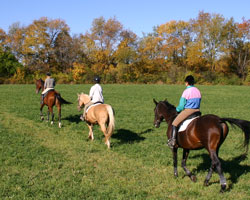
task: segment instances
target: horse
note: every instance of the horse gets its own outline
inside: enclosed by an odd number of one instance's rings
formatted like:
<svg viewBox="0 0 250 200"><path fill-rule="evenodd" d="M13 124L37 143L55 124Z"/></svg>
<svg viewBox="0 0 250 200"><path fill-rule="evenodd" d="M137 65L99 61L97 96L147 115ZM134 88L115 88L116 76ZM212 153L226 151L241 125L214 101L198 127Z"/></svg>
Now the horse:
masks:
<svg viewBox="0 0 250 200"><path fill-rule="evenodd" d="M100 127L105 137L105 143L109 149L110 147L110 138L114 130L115 126L114 109L110 106L112 105L104 104L96 104L98 105L91 106L88 108L86 116L86 120L85 120L89 129L89 139L94 140L93 129L93 125L98 124L99 124ZM82 107L84 107L91 100L89 96L87 94L81 93L82 94L77 94L78 96L78 110L80 111Z"/></svg>
<svg viewBox="0 0 250 200"><path fill-rule="evenodd" d="M67 101L61 97L60 93L54 90L49 90L42 103L41 102L40 111L41 120L44 120L44 117L42 112L44 105L48 105L47 121L49 121L49 116L51 112L51 124L55 123L54 122L54 118L53 107L55 104L58 110L58 114L59 128L61 128L61 105L64 104L72 104L72 103ZM44 81L41 79L37 80L36 81L36 93L38 94L40 91L41 89L43 92L44 88ZM42 101L42 96L41 99Z"/></svg>
<svg viewBox="0 0 250 200"><path fill-rule="evenodd" d="M219 191L224 192L226 189L226 180L223 174L220 161L218 156L220 147L225 140L228 134L229 130L227 123L238 126L244 133L245 138L244 145L246 148L245 156L247 154L249 142L250 130L250 123L249 121L231 118L222 118L218 116L211 114L206 114L194 119L188 126L185 130L177 134L177 141L175 146L172 150L173 155L174 175L176 177L178 176L177 165L177 152L178 148L183 148L182 166L187 176L189 176L192 181L196 183L196 176L191 173L186 166L186 163L190 150L198 150L204 148L208 151L211 161L211 166L207 175L204 182L205 187L209 185L209 181L211 177L214 170L217 170L220 178L221 190ZM159 128L161 123L164 119L168 125L167 134L168 139L170 138L172 129L172 123L178 113L177 112L175 106L172 105L166 100L158 102L154 99L155 107L154 112L155 116L154 121L154 127Z"/></svg>

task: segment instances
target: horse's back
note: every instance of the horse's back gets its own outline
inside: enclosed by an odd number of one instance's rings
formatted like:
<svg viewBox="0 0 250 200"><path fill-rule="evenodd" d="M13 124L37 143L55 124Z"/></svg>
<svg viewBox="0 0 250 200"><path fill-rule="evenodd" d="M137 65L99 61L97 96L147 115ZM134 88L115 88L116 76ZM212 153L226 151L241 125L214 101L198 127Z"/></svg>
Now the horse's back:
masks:
<svg viewBox="0 0 250 200"><path fill-rule="evenodd" d="M108 104L100 104L96 105L90 108L89 109L87 113L87 118L89 118L89 120L98 122L101 121L106 121L109 117L108 109L111 108L113 108Z"/></svg>

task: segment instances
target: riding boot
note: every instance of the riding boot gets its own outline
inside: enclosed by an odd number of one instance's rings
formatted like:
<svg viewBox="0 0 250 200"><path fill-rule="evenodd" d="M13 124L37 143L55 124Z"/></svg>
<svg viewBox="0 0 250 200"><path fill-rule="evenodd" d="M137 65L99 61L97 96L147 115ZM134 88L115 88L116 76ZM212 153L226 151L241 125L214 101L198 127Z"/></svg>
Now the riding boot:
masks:
<svg viewBox="0 0 250 200"><path fill-rule="evenodd" d="M168 140L168 145L171 149L174 148L174 147L176 143L177 129L177 127L173 125L172 128L171 138Z"/></svg>

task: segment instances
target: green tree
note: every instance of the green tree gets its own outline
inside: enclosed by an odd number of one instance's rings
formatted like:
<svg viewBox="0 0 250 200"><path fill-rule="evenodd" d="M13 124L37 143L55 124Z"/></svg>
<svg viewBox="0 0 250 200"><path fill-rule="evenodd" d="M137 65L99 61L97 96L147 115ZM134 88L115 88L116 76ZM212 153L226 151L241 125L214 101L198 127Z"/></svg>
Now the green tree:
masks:
<svg viewBox="0 0 250 200"><path fill-rule="evenodd" d="M14 55L9 51L4 51L0 46L0 77L4 78L8 78L14 75L18 67L22 67L22 66L18 61Z"/></svg>

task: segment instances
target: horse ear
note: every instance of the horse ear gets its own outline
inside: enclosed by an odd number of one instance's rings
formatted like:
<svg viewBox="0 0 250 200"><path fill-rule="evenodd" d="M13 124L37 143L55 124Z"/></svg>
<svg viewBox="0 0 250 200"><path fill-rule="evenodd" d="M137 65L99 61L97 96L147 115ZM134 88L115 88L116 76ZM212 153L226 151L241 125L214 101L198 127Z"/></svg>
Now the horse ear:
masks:
<svg viewBox="0 0 250 200"><path fill-rule="evenodd" d="M153 101L155 104L156 106L158 103L154 98L153 100Z"/></svg>
<svg viewBox="0 0 250 200"><path fill-rule="evenodd" d="M167 99L166 97L164 101L167 101Z"/></svg>

